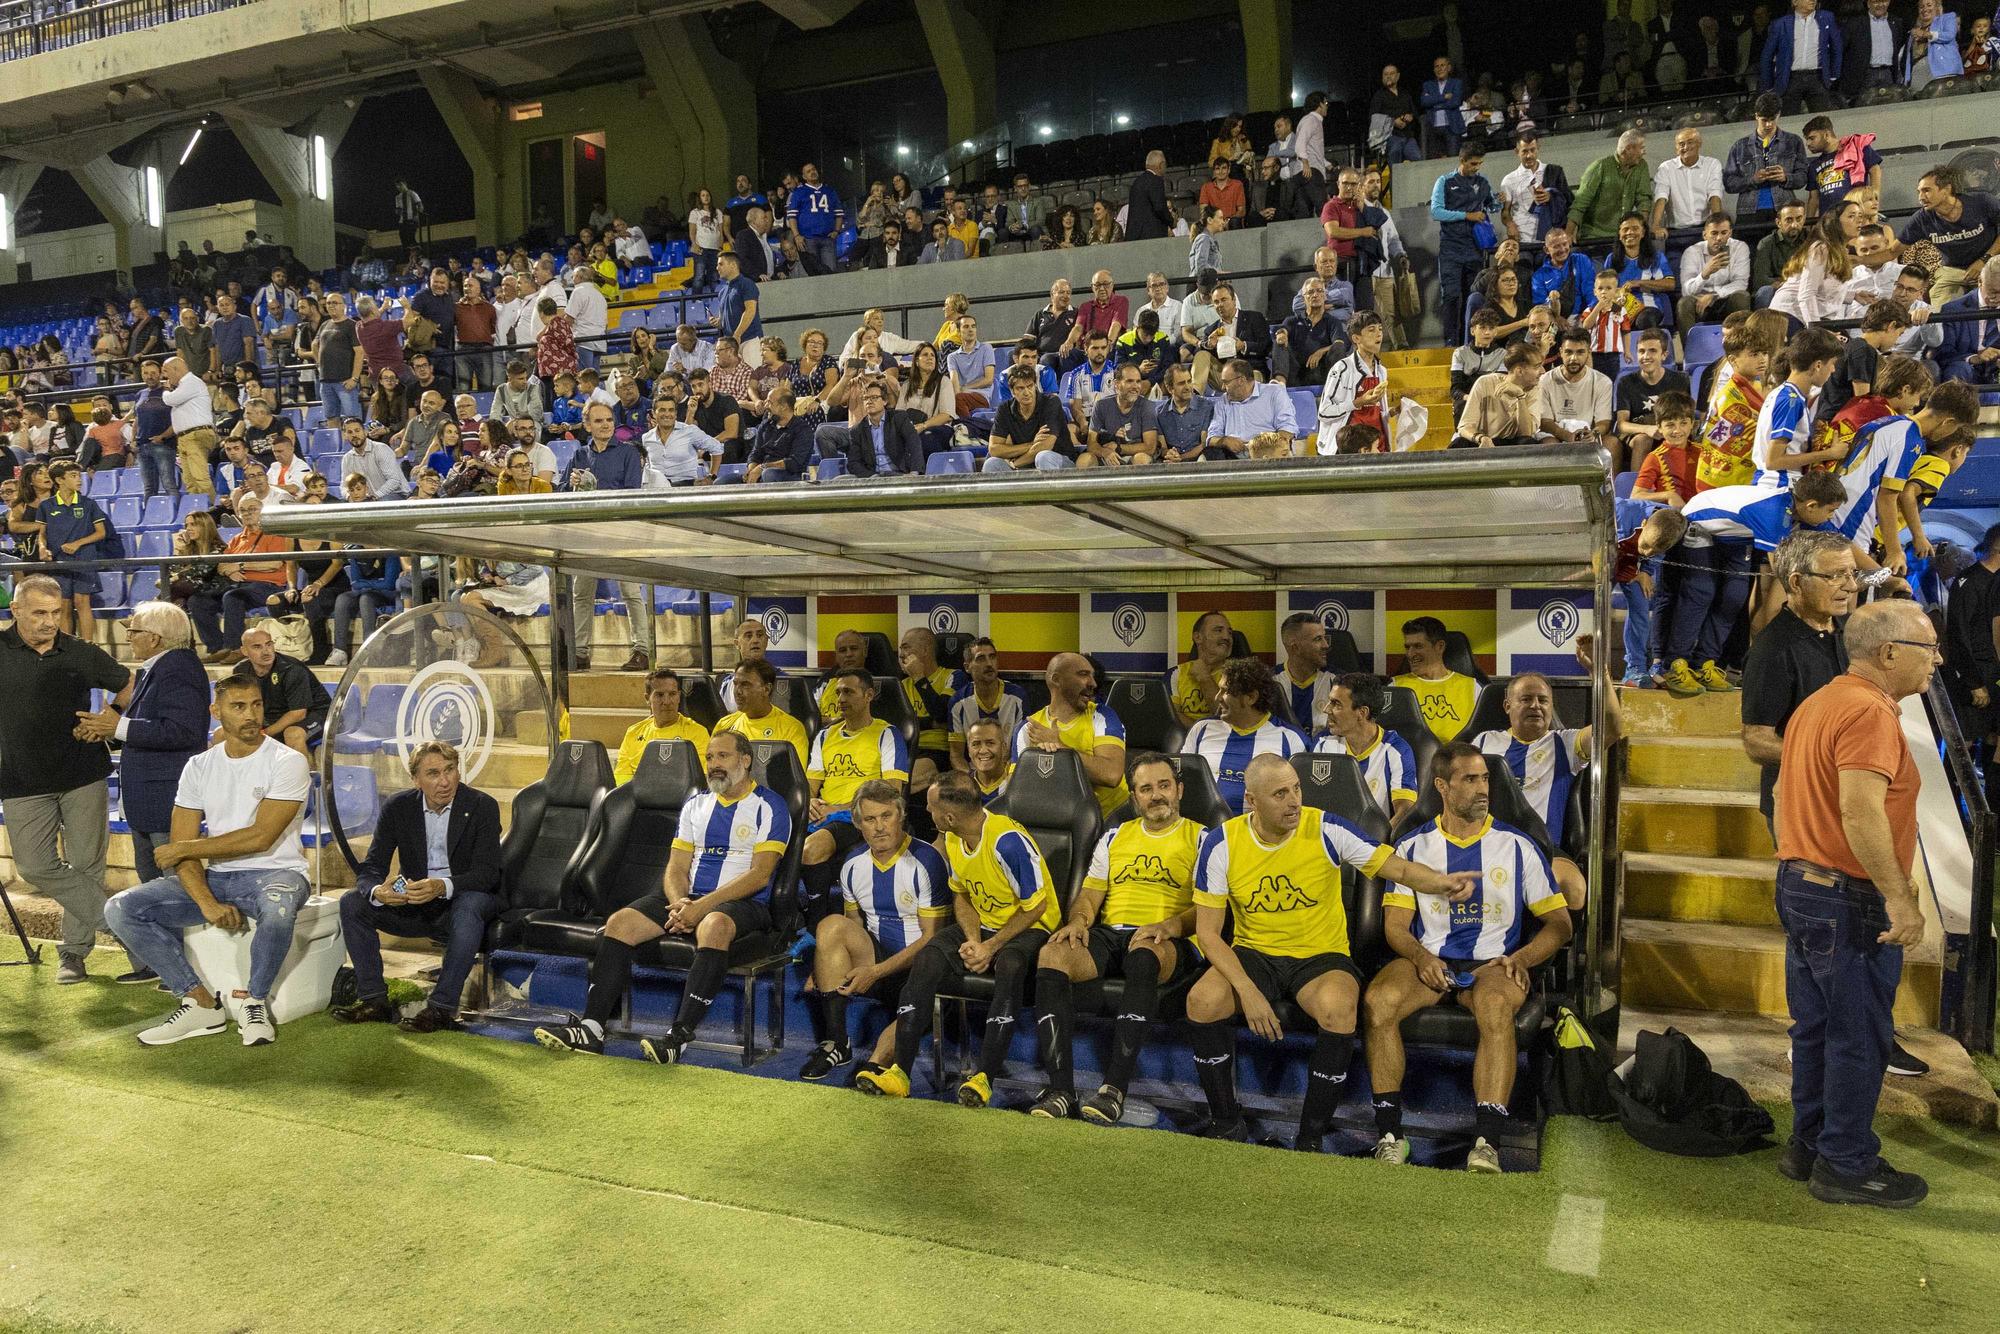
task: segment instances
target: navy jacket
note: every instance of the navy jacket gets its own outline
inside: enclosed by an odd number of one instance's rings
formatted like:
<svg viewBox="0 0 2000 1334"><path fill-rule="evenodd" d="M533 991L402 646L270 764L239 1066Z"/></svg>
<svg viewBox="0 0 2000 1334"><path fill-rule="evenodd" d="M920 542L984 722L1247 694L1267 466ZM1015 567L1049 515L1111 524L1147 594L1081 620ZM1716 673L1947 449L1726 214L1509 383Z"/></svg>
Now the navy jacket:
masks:
<svg viewBox="0 0 2000 1334"><path fill-rule="evenodd" d="M454 896L468 892L498 893L501 881L500 821L498 804L492 796L461 782L451 808L448 841L448 855ZM389 879L392 853L400 874L411 880L426 879L429 867L423 793L411 787L384 800L369 851L358 870L354 892L366 895Z"/></svg>
<svg viewBox="0 0 2000 1334"><path fill-rule="evenodd" d="M2000 320L1959 320L1940 324L1941 341L1933 356L1944 378L1979 383L1977 369L1966 360L1982 348L2000 346ZM1959 313L1983 308L1981 297L1976 285L1973 290L1943 306L1938 313ZM1981 340L1981 323L1987 326L1985 340Z"/></svg>
<svg viewBox="0 0 2000 1334"><path fill-rule="evenodd" d="M121 805L126 822L135 831L160 834L170 830L173 801L184 764L208 746L210 682L198 656L190 649L169 650L139 679L125 716L129 719L120 768Z"/></svg>
<svg viewBox="0 0 2000 1334"><path fill-rule="evenodd" d="M1788 90L1792 72L1794 15L1788 11L1773 19L1761 56L1759 68L1759 84L1761 89L1783 94ZM1836 19L1822 7L1815 12L1814 19L1819 35L1819 72L1823 84L1830 90L1839 84L1842 66L1843 39Z"/></svg>
<svg viewBox="0 0 2000 1334"><path fill-rule="evenodd" d="M909 416L900 410L886 409L883 422L883 448L889 459L901 473L922 475L925 467L924 450ZM873 437L865 418L857 418L848 430L845 445L849 474L858 477L872 477L878 475Z"/></svg>

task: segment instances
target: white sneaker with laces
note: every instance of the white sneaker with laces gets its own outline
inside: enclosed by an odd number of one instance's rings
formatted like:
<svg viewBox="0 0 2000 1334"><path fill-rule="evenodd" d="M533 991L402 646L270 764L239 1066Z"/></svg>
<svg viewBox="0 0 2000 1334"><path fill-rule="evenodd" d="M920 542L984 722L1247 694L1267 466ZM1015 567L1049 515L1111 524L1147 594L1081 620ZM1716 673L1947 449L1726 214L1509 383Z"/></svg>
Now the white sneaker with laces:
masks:
<svg viewBox="0 0 2000 1334"><path fill-rule="evenodd" d="M1379 1138L1373 1151L1373 1159L1378 1162L1393 1165L1402 1165L1408 1162L1409 1154L1409 1144L1408 1139L1384 1132Z"/></svg>
<svg viewBox="0 0 2000 1334"><path fill-rule="evenodd" d="M200 1007L189 998L183 998L174 1012L163 1022L140 1032L136 1038L142 1045L153 1046L169 1045L185 1039L219 1033L226 1030L228 1019L226 1010L219 1004L212 1008Z"/></svg>
<svg viewBox="0 0 2000 1334"><path fill-rule="evenodd" d="M1499 1174L1502 1170L1497 1148L1483 1137L1477 1137L1467 1156L1466 1171L1477 1174Z"/></svg>
<svg viewBox="0 0 2000 1334"><path fill-rule="evenodd" d="M237 1022L242 1044L246 1047L272 1044L276 1037L275 1025L270 1016L267 1001L238 995L232 998L235 1002L237 1011Z"/></svg>
<svg viewBox="0 0 2000 1334"><path fill-rule="evenodd" d="M350 659L346 650L334 649L329 654L326 660L326 665L330 667L344 667L348 665Z"/></svg>

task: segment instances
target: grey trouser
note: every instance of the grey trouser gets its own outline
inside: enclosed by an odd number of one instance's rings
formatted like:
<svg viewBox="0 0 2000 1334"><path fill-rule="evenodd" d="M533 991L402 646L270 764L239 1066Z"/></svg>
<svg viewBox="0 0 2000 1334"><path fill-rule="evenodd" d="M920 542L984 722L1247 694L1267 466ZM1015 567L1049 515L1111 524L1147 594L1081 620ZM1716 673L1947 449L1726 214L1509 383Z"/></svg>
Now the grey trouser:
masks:
<svg viewBox="0 0 2000 1334"><path fill-rule="evenodd" d="M638 582L618 581L617 585L627 608L633 650L653 657L655 649L655 634L648 585ZM589 653L594 639L594 615L597 581L596 576L572 576L572 619L584 627L580 633L572 626L578 653Z"/></svg>
<svg viewBox="0 0 2000 1334"><path fill-rule="evenodd" d="M62 793L8 798L5 802L5 817L17 872L37 892L57 902L63 908L61 954L80 957L88 953L104 923L106 852L108 837L108 783L101 781Z"/></svg>

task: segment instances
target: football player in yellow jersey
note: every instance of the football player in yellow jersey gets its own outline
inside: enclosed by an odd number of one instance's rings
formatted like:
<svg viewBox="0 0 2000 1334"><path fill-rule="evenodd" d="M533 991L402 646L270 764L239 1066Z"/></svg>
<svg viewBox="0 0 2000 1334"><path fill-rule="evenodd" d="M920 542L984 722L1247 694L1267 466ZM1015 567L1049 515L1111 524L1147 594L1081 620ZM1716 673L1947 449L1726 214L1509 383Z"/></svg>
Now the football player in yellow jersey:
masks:
<svg viewBox="0 0 2000 1334"><path fill-rule="evenodd" d="M940 776L928 793L930 812L942 838L949 866L954 921L936 934L917 958L898 1007L894 1063L882 1071L862 1070L855 1081L863 1092L898 1097L908 1096L917 1050L932 1019L935 996L943 984L971 973L992 973L995 991L989 1005L977 1071L961 1084L957 1100L965 1107L985 1107L991 1102L991 1079L1003 1066L1029 972L1060 919L1060 906L1041 853L1026 829L1007 817L988 812L970 776L953 770Z"/></svg>
<svg viewBox="0 0 2000 1334"><path fill-rule="evenodd" d="M1126 821L1102 835L1066 921L1040 953L1035 991L1042 1064L1051 1082L1030 1115L1053 1118L1081 1117L1099 1124L1117 1124L1139 1051L1155 1012L1159 990L1191 975L1201 964L1193 939L1192 874L1204 827L1180 815L1182 785L1177 771L1165 755L1146 751L1134 759L1129 780L1139 819ZM1109 976L1124 978L1123 998L1114 1021L1112 1051L1097 1092L1078 1109L1072 1059L1073 985Z"/></svg>
<svg viewBox="0 0 2000 1334"><path fill-rule="evenodd" d="M1110 814L1130 797L1125 775L1124 727L1115 714L1096 703L1095 671L1088 659L1077 653L1060 653L1051 660L1045 674L1051 702L1024 722L1012 742L1015 759L1026 749L1058 750L1065 748L1076 750L1096 793L1103 813Z"/></svg>
<svg viewBox="0 0 2000 1334"><path fill-rule="evenodd" d="M865 782L876 779L907 783L910 760L900 732L871 715L875 686L872 676L857 668L842 668L834 674L835 719L814 738L805 770L813 794L809 809L810 829L801 857L802 905L808 921L816 921L836 881L839 866L864 839L852 823L849 810L854 794Z"/></svg>
<svg viewBox="0 0 2000 1334"><path fill-rule="evenodd" d="M1003 794L1015 767L1008 757L1006 737L998 720L981 719L969 725L964 735L964 745L971 775L983 801L989 805Z"/></svg>
<svg viewBox="0 0 2000 1334"><path fill-rule="evenodd" d="M840 716L835 690L838 672L849 670L867 670L867 640L859 631L843 630L836 635L833 648L834 666L820 688L816 698L816 706L822 720L831 720Z"/></svg>
<svg viewBox="0 0 2000 1334"><path fill-rule="evenodd" d="M1404 622L1402 632L1408 671L1394 677L1391 684L1414 690L1425 722L1441 742L1451 742L1470 719L1477 694L1477 683L1472 677L1456 672L1445 664L1446 627L1437 617L1419 616Z"/></svg>
<svg viewBox="0 0 2000 1334"><path fill-rule="evenodd" d="M1220 701L1222 668L1232 655L1234 639L1233 628L1226 615L1219 611L1210 611L1199 617L1193 626L1190 659L1177 665L1168 673L1167 686L1171 707L1184 729L1203 719L1215 716Z"/></svg>
<svg viewBox="0 0 2000 1334"><path fill-rule="evenodd" d="M794 748L802 771L807 762L810 743L803 722L773 705L772 698L778 672L768 661L758 659L739 664L732 676L733 694L738 709L717 721L716 732L735 731L752 741L775 740L787 742Z"/></svg>
<svg viewBox="0 0 2000 1334"><path fill-rule="evenodd" d="M1272 1042L1283 1036L1274 1004L1289 999L1318 1025L1295 1148L1317 1152L1339 1104L1354 1046L1361 976L1350 955L1341 887L1342 865L1424 892L1461 900L1471 895L1480 877L1478 872L1441 873L1410 863L1337 816L1303 806L1299 778L1287 760L1262 754L1246 769L1246 812L1205 835L1197 863L1194 896L1197 944L1212 966L1191 987L1187 1002L1193 1053L1211 1115L1209 1135L1243 1141L1248 1131L1234 1089L1234 1018L1240 1011L1254 1035ZM1235 921L1234 944L1221 935L1228 915Z"/></svg>
<svg viewBox="0 0 2000 1334"><path fill-rule="evenodd" d="M914 627L902 634L897 651L903 676L899 683L911 716L918 721L919 732L911 764L910 791L913 797L926 790L939 772L951 767L949 741L951 701L967 679L964 673L940 666L937 660L937 635L927 627Z"/></svg>
<svg viewBox="0 0 2000 1334"><path fill-rule="evenodd" d="M694 746L697 754L705 754L709 734L706 728L681 713L682 685L679 676L670 669L656 668L645 679L645 697L652 716L628 727L621 741L614 766L614 781L621 785L631 780L649 743L664 740L686 740Z"/></svg>

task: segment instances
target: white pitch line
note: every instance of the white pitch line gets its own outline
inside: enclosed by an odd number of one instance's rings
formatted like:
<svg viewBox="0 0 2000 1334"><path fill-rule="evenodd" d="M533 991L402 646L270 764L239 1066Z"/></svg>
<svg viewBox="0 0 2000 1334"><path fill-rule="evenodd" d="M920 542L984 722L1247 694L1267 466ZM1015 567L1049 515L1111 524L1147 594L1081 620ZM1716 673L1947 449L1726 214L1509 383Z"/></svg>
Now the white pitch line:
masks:
<svg viewBox="0 0 2000 1334"><path fill-rule="evenodd" d="M1561 1198L1545 1256L1546 1267L1562 1272L1593 1278L1599 1274L1606 1202L1601 1198L1565 1194Z"/></svg>

